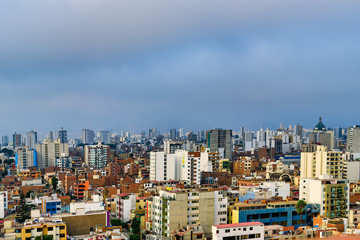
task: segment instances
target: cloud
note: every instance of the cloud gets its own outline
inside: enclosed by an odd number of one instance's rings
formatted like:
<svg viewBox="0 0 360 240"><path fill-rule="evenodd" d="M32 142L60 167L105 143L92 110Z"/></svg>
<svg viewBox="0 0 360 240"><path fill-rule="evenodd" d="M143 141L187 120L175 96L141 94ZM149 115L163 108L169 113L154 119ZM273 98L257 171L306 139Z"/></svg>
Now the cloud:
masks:
<svg viewBox="0 0 360 240"><path fill-rule="evenodd" d="M4 104L1 132L24 131L28 129L37 129L44 132L61 127L80 132L81 126L98 129L131 129L135 131L156 127L166 130L171 127L184 127L188 129L204 129L214 127L238 128L241 124L253 128L261 127L264 122L274 125L281 121L287 123L302 122L310 127L320 113L329 119L329 124L351 125L355 119L343 119L343 115L354 108L358 99L357 94L359 71L357 65L360 55L358 27L355 23L359 20L358 1L303 1L299 2L279 1L264 2L256 1L213 1L209 0L183 1L97 1L90 0L66 1L40 1L0 2L0 99ZM345 106L344 101L347 97L352 101Z"/></svg>

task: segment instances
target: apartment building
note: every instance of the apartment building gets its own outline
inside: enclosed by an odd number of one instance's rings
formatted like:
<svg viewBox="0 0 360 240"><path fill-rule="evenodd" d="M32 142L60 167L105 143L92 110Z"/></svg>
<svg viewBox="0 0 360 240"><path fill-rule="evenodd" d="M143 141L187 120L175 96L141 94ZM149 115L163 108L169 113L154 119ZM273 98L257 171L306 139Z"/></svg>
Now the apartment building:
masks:
<svg viewBox="0 0 360 240"><path fill-rule="evenodd" d="M211 228L214 223L222 224L226 223L227 207L227 200L222 191L183 190L175 192L167 191L160 191L159 196L155 196L152 201L151 206L147 208L147 212L151 208L151 214L146 216L150 216L150 220L152 227L153 234L160 236L169 237L174 231L187 226L201 225L207 237L211 237Z"/></svg>
<svg viewBox="0 0 360 240"><path fill-rule="evenodd" d="M328 151L328 148L326 146L318 145L316 151L310 152L301 152L301 168L300 170L301 178L316 178L322 175L329 175L335 178L342 178L342 171L341 171L343 163L343 156L342 152L338 151Z"/></svg>
<svg viewBox="0 0 360 240"><path fill-rule="evenodd" d="M320 177L319 179L301 179L300 182L299 194L299 198L309 203L320 204L320 215L329 218L346 217L349 212L349 181L344 179L332 179L325 175Z"/></svg>

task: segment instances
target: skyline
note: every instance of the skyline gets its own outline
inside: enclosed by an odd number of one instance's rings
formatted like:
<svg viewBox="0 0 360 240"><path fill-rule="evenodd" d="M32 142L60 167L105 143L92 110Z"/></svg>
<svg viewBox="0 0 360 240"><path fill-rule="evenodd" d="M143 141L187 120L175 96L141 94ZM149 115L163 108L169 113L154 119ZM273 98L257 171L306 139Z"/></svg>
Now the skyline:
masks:
<svg viewBox="0 0 360 240"><path fill-rule="evenodd" d="M355 90L360 88L358 62L360 54L358 21L360 17L359 1L325 1L293 3L282 1L258 4L253 1L227 1L227 3L203 0L175 2L161 1L136 3L132 1L38 1L31 3L0 2L0 28L4 37L0 39L0 99L2 106L0 125L0 134L10 136L14 131L24 133L34 128L42 136L61 127L69 131L80 133L82 128L99 129L124 129L135 133L155 127L162 131L174 128L202 130L220 127L226 129L239 129L241 125L249 129L278 128L280 121L286 126L300 122L306 129L314 126L321 114L327 127L336 126L348 127L358 123L360 116L356 109L360 97Z"/></svg>

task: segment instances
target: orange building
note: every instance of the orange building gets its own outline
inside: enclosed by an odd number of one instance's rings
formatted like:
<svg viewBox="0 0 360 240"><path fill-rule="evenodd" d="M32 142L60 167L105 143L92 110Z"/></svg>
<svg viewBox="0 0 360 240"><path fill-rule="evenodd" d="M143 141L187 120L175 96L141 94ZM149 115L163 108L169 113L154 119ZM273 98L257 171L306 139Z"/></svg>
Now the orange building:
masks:
<svg viewBox="0 0 360 240"><path fill-rule="evenodd" d="M78 184L78 185L75 184L74 192L75 196L78 200L83 200L85 195L85 190L86 192L89 188L89 181L83 180L81 180Z"/></svg>

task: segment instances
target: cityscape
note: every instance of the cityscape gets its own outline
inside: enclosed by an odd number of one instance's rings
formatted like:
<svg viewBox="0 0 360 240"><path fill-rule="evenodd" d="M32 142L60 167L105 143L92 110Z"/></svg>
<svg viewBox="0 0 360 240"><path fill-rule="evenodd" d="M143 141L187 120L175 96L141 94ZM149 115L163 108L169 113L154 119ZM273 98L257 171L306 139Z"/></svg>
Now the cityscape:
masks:
<svg viewBox="0 0 360 240"><path fill-rule="evenodd" d="M360 1L352 0L287 1L218 0L13 0L0 3L0 240L322 240L360 240L360 110L360 67Z"/></svg>
<svg viewBox="0 0 360 240"><path fill-rule="evenodd" d="M194 132L175 128L163 133L154 128L136 134L125 131L118 133L107 130L95 131L91 129L83 129L77 138L68 138L68 130L61 128L57 131L52 131L43 139L38 138L36 131L32 130L25 133L15 133L11 136L3 135L1 143L1 186L0 203L5 206L1 211L3 239L12 239L110 239L302 239L356 237L360 234L360 126L327 128L321 116L312 128L305 128L299 123L287 126L281 125L276 129L261 129L254 131L241 127L237 130L217 128Z"/></svg>

